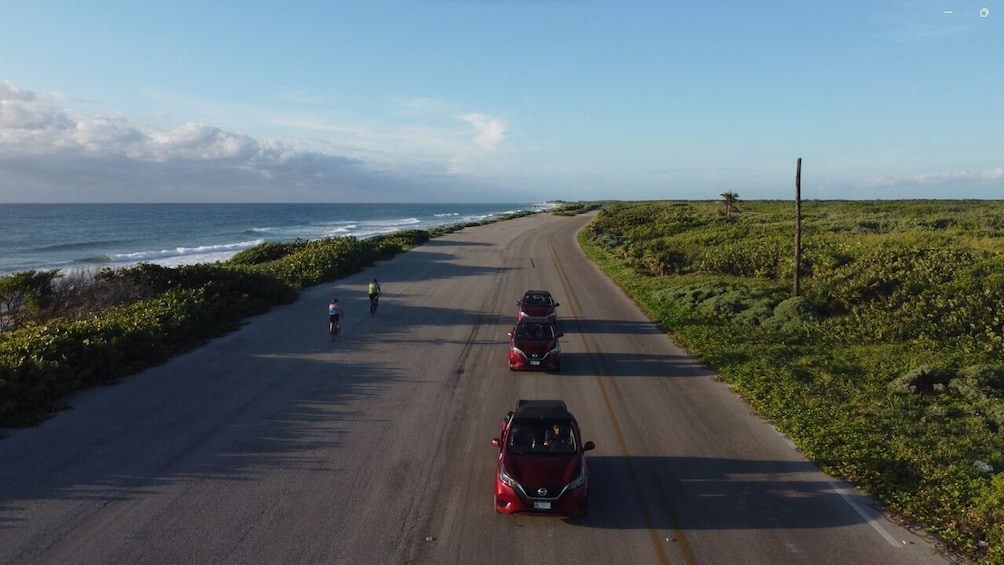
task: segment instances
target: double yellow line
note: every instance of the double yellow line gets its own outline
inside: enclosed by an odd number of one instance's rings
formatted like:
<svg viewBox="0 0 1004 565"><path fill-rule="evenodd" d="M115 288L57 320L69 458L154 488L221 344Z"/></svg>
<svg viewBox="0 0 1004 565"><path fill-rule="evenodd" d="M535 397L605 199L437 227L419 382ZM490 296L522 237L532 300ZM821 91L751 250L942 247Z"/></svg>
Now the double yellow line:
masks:
<svg viewBox="0 0 1004 565"><path fill-rule="evenodd" d="M628 447L608 393L604 377L612 378L612 373L602 352L592 350L578 321L578 299L566 273L554 248L553 239L556 234L552 234L548 240L548 248L570 308L581 342L589 360L595 380L612 426L621 454L624 459L630 479L646 523L650 539L661 564L667 565L671 563L661 536L656 527L652 512L646 500L640 479L629 452ZM664 511L671 524L671 533L677 544L685 562L689 565L696 565L696 560L684 534L679 528L664 491L656 480L655 487ZM611 379L610 383L616 392L616 383Z"/></svg>

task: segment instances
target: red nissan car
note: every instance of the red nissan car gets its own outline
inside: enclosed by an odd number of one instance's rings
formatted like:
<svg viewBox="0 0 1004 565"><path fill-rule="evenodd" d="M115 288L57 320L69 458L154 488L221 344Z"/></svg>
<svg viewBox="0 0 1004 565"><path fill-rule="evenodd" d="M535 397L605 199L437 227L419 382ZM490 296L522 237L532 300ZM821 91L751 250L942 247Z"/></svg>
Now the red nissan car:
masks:
<svg viewBox="0 0 1004 565"><path fill-rule="evenodd" d="M508 334L510 341L508 360L510 370L535 370L560 371L560 358L561 352L559 342L559 337L563 336L548 318L525 317L516 324Z"/></svg>
<svg viewBox="0 0 1004 565"><path fill-rule="evenodd" d="M549 319L552 323L557 324L557 318L556 309L560 304L556 302L549 291L545 290L527 290L521 299L516 302L519 308L517 320L521 320L525 317L544 317Z"/></svg>
<svg viewBox="0 0 1004 565"><path fill-rule="evenodd" d="M498 437L492 439L492 445L499 449L499 458L496 466L494 491L495 511L499 513L548 513L571 516L580 516L586 513L588 506L588 472L583 452L595 449L592 441L582 442L578 424L562 400L521 400L501 423Z"/></svg>

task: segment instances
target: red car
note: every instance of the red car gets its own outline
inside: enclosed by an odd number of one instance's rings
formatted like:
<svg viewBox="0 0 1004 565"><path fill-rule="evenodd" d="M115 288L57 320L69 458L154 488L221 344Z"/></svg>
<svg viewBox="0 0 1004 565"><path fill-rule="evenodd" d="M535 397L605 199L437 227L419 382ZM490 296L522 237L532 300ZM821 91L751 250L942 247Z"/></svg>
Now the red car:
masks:
<svg viewBox="0 0 1004 565"><path fill-rule="evenodd" d="M580 516L586 513L588 506L588 473L584 452L596 448L592 441L581 442L578 424L562 400L521 400L517 402L515 411L509 412L500 425L499 435L490 442L499 449L494 488L495 511L499 513L549 513L571 516Z"/></svg>
<svg viewBox="0 0 1004 565"><path fill-rule="evenodd" d="M550 292L546 290L527 290L521 299L516 302L519 307L517 321L527 317L545 317L555 324L557 323L557 318L556 309L560 304L554 300Z"/></svg>
<svg viewBox="0 0 1004 565"><path fill-rule="evenodd" d="M561 356L559 338L563 335L548 318L523 317L508 333L510 340L508 360L510 370L535 370L560 371Z"/></svg>

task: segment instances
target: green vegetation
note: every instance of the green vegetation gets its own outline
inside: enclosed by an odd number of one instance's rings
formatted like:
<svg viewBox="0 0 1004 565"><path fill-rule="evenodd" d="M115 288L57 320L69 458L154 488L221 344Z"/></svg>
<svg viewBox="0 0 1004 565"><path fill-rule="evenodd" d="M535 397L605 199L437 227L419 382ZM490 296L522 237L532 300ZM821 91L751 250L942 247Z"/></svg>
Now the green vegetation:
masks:
<svg viewBox="0 0 1004 565"><path fill-rule="evenodd" d="M559 206L549 211L552 215L565 216L573 216L588 212L602 208L603 204L599 202L562 202Z"/></svg>
<svg viewBox="0 0 1004 565"><path fill-rule="evenodd" d="M243 319L294 301L301 289L350 275L382 259L386 259L445 234L486 222L445 226L428 230L409 230L362 240L346 237L263 244L239 253L226 262L169 268L148 264L91 274L29 271L0 278L0 426L21 426L35 424L60 408L62 397L81 388L112 382L171 358L239 327ZM520 212L500 218L504 220L532 213Z"/></svg>
<svg viewBox="0 0 1004 565"><path fill-rule="evenodd" d="M980 201L803 202L801 296L791 297L794 268L794 203L744 201L742 209L724 215L721 201L624 203L609 204L580 236L584 250L685 347L706 361L760 413L771 420L825 471L855 483L905 520L925 526L954 550L982 563L1004 563L1004 385L1004 203Z"/></svg>

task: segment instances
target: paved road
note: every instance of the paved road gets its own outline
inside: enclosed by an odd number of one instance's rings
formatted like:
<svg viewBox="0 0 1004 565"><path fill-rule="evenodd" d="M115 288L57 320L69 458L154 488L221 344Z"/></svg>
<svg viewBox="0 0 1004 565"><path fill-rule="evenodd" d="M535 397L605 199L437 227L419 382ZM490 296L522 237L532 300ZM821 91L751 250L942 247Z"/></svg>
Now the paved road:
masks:
<svg viewBox="0 0 1004 565"><path fill-rule="evenodd" d="M78 394L68 409L37 428L13 431L0 442L0 563L352 563L597 563L750 564L945 563L931 544L881 517L864 496L820 473L709 372L680 351L618 289L582 256L573 238L588 217L566 218L537 215L453 233L338 283L308 290L296 304L275 310L199 350L115 385ZM591 513L582 520L494 514L492 506L492 476L497 451L489 444L501 418L518 398L563 398L578 417L585 437L598 445L588 458L592 479ZM565 355L561 374L509 373L506 362L506 335L523 289L549 288L558 298ZM346 309L342 338L332 344L326 333L326 303L339 297ZM367 313L365 280L379 276L385 294L376 318Z"/></svg>

